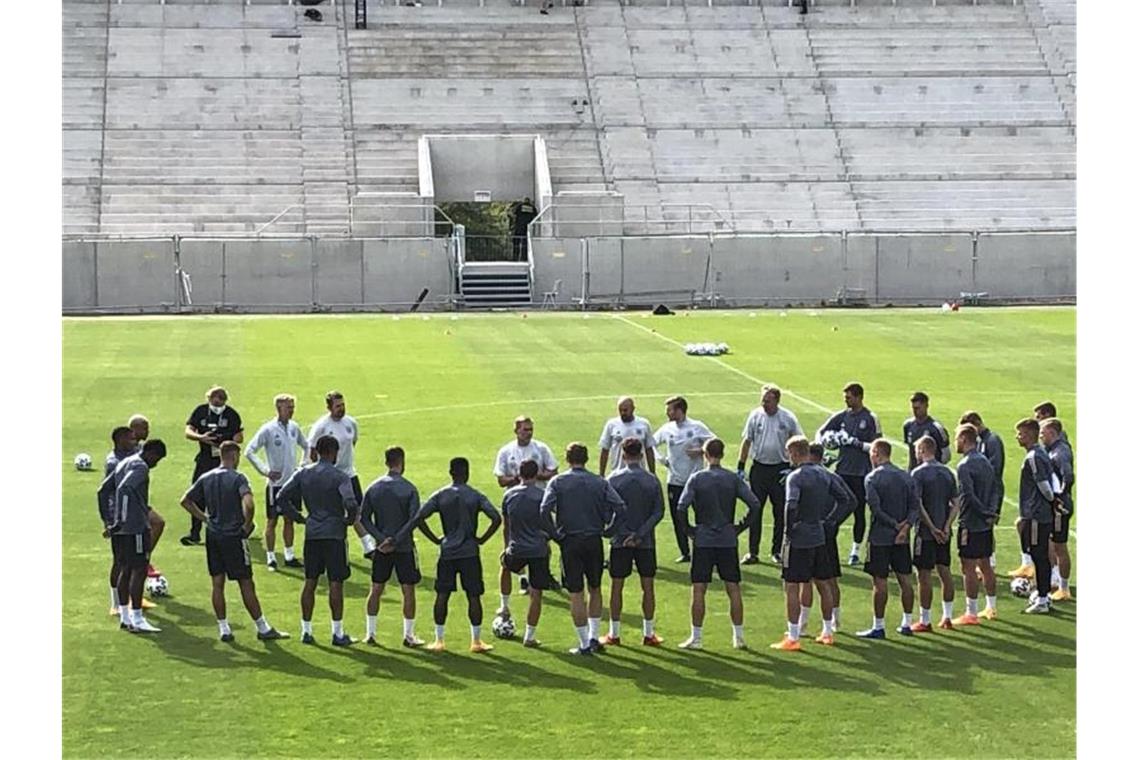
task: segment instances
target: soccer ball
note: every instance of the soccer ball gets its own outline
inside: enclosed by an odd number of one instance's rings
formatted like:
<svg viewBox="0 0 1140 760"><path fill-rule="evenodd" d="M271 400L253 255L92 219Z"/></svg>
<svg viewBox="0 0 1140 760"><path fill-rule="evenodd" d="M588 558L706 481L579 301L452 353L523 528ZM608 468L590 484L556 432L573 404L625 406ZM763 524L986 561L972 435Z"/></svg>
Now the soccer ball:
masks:
<svg viewBox="0 0 1140 760"><path fill-rule="evenodd" d="M92 457L86 453L79 453L74 460L74 465L77 470L82 471L89 471L93 469L93 464Z"/></svg>
<svg viewBox="0 0 1140 760"><path fill-rule="evenodd" d="M493 633L497 638L504 639L509 639L515 637L516 629L513 619L508 616L497 615L492 622L492 629Z"/></svg>
<svg viewBox="0 0 1140 760"><path fill-rule="evenodd" d="M1031 595L1031 584L1029 579L1019 577L1011 580L1010 585L1010 590L1013 595L1024 598L1029 598Z"/></svg>
<svg viewBox="0 0 1140 760"><path fill-rule="evenodd" d="M168 595L169 591L169 585L165 576L160 576L153 578L148 578L146 582L146 591L153 597L164 597Z"/></svg>
<svg viewBox="0 0 1140 760"><path fill-rule="evenodd" d="M836 431L825 431L820 438L820 443L828 450L837 450L839 447Z"/></svg>

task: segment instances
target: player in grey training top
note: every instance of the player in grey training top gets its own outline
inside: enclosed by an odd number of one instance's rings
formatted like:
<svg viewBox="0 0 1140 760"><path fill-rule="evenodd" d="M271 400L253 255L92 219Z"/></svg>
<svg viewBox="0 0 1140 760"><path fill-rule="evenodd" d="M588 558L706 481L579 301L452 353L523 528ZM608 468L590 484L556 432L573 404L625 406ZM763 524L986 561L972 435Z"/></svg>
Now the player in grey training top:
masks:
<svg viewBox="0 0 1140 760"><path fill-rule="evenodd" d="M253 498L248 479L237 470L241 447L233 441L225 441L219 446L221 466L200 476L182 498L181 504L191 515L205 524L207 568L212 580L212 601L222 642L231 642L234 638L227 617L225 595L226 577L238 583L244 605L257 627L257 637L261 640L275 640L289 637L270 626L263 615L252 578L252 567L247 539L253 529Z"/></svg>
<svg viewBox="0 0 1140 760"><path fill-rule="evenodd" d="M936 460L938 441L924 434L915 443L914 447L921 463L911 473L915 483L920 506L920 520L914 542L914 563L918 571L920 611L920 622L912 627L914 633L932 632L931 606L933 595L931 571L935 569L940 579L942 594L942 614L938 628L947 629L952 628L954 589L950 568L950 549L954 522L958 514L957 485L953 470Z"/></svg>
<svg viewBox="0 0 1140 760"><path fill-rule="evenodd" d="M329 585L329 605L332 616L333 646L350 646L354 641L343 629L343 583L351 574L347 558L346 527L357 522L359 507L350 477L335 466L339 445L335 437L327 434L314 441L319 461L296 470L283 485L277 497L281 514L306 527L304 550L305 583L301 593L302 643L315 644L312 632L312 614L315 603L315 590L321 576L326 574ZM308 517L303 517L298 508L303 501Z"/></svg>
<svg viewBox="0 0 1140 760"><path fill-rule="evenodd" d="M838 580L842 575L837 542L839 526L855 508L856 500L851 490L840 476L826 469L824 462L825 450L822 444L812 441L809 445L809 458L812 463L820 465L836 485L844 490L848 498L836 500L835 509L824 519L825 537L825 557L831 576L827 583L832 595L833 602L830 628L833 632L839 629L841 614L841 590ZM813 600L812 587L806 584L800 599L801 608L800 623L802 631L808 620Z"/></svg>
<svg viewBox="0 0 1140 760"><path fill-rule="evenodd" d="M746 647L743 637L743 602L740 587L741 575L736 537L747 528L761 504L754 493L730 471L721 466L724 450L724 442L715 437L704 444L704 452L707 468L691 475L678 500L677 511L686 533L695 537L690 575L692 585L691 636L678 646L685 649L700 649L702 645L702 629L705 612L705 597L714 566L724 583L730 602L730 617L733 628L733 647L739 649ZM749 508L742 522L734 523L736 499L744 501ZM696 519L695 530L689 526L687 513L690 506L694 507Z"/></svg>
<svg viewBox="0 0 1140 760"><path fill-rule="evenodd" d="M544 495L541 508L544 514L554 514L560 543L564 584L570 595L570 612L579 640L579 646L569 650L576 654L589 654L600 650L599 632L602 607L601 584L604 562L602 538L624 508L624 503L610 484L603 478L587 470L588 451L585 445L574 441L566 447L566 460L571 469L552 478ZM589 590L588 608L583 596L584 588Z"/></svg>
<svg viewBox="0 0 1140 760"><path fill-rule="evenodd" d="M389 447L385 452L385 463L389 472L369 485L363 496L360 522L371 548L373 541L377 547L391 537L393 551L386 553L373 550L369 552L372 565L371 588L366 604L366 644L378 646L376 638L380 601L385 585L395 570L401 590L403 605L403 645L411 648L422 646L424 642L415 635L414 626L416 610L415 587L420 581L421 577L415 545L410 533L397 545L393 539L399 531L420 509L418 489L404 477L405 453L401 447Z"/></svg>
<svg viewBox="0 0 1140 760"><path fill-rule="evenodd" d="M1025 612L1041 614L1050 612L1050 602L1047 591L1050 587L1050 569L1048 546L1054 515L1054 501L1059 505L1058 496L1052 487L1053 469L1048 455L1038 441L1040 430L1039 423L1032 419L1022 419L1016 426L1018 444L1026 451L1020 474L1018 531L1033 560L1037 585L1037 594Z"/></svg>
<svg viewBox="0 0 1140 760"><path fill-rule="evenodd" d="M457 589L457 574L468 601L468 616L471 627L471 651L479 654L494 648L481 640L483 574L478 548L491 537L502 522L500 514L483 494L467 485L469 477L469 461L460 457L451 459L449 467L452 483L432 494L413 518L404 525L394 539L387 539L379 551L388 551L407 537L416 525L432 543L441 547L436 571L434 616L435 624L435 641L426 648L430 651L441 652L445 650L444 635L450 594ZM440 517L444 537L438 538L425 523L426 519L437 512ZM482 536L477 536L476 530L480 511L492 521Z"/></svg>
<svg viewBox="0 0 1140 760"><path fill-rule="evenodd" d="M536 483L540 468L534 460L525 460L519 467L521 483L508 489L504 494L502 506L503 527L506 538L506 547L500 559L501 566L509 572L521 572L525 569L529 575L528 593L530 600L523 643L525 647L533 648L541 645L535 636L541 613L543 591L553 587L553 578L551 574L549 540L557 530L547 515L541 514L541 504L544 492Z"/></svg>
<svg viewBox="0 0 1140 760"><path fill-rule="evenodd" d="M914 596L910 580L912 569L912 561L909 543L910 530L917 523L920 507L913 478L891 462L891 444L881 437L871 445L870 459L875 468L865 479L866 494L872 517L869 538L870 547L864 569L873 579L873 600L874 618L872 628L856 633L861 638L886 639L883 619L888 596L887 581L889 574L893 571L900 587L903 615L902 622L897 631L904 636L913 634L910 627Z"/></svg>
<svg viewBox="0 0 1140 760"><path fill-rule="evenodd" d="M976 427L966 423L956 429L956 444L958 452L963 455L958 465L960 517L957 538L958 551L961 561L966 598L966 613L952 621L954 625L977 625L980 617L996 619L996 581L992 564L988 559L993 553L993 528L998 516L995 473L992 466L978 447L979 438ZM987 601L986 609L980 614L977 608L978 572L982 575Z"/></svg>
<svg viewBox="0 0 1140 760"><path fill-rule="evenodd" d="M97 498L101 505L111 502L111 507L105 517L105 535L111 537L116 563L119 567L118 592L120 602L120 624L122 628L139 633L152 633L161 631L143 617L142 599L149 561L151 531L149 517L149 473L166 456L166 447L160 439L146 441L141 452L123 459L101 485Z"/></svg>
<svg viewBox="0 0 1140 760"><path fill-rule="evenodd" d="M610 632L601 642L605 645L620 645L620 623L622 608L622 595L625 579L630 576L636 563L642 589L643 645L659 646L664 640L655 634L655 596L654 579L657 569L654 529L664 516L664 498L659 480L642 467L643 442L630 436L621 443L622 466L609 476L609 482L625 504L625 509L619 513L612 530L609 568L611 579L610 612Z"/></svg>
<svg viewBox="0 0 1140 760"><path fill-rule="evenodd" d="M107 455L105 459L104 475L105 479L112 474L120 461L135 453L135 438L129 426L120 426L113 430L111 436L113 448ZM111 600L110 615L119 617L121 605L118 594L118 581L120 569L114 557L114 552L112 548L112 560L109 577L110 596ZM98 498L98 509L104 529L109 524L114 504L113 478L111 484Z"/></svg>
<svg viewBox="0 0 1140 760"><path fill-rule="evenodd" d="M930 436L936 444L935 460L944 464L950 461L950 445L949 436L944 426L936 419L929 415L929 397L925 392L917 391L910 398L913 416L907 419L903 425L903 439L908 447L908 471L913 471L920 463L915 448L916 442L923 436Z"/></svg>
<svg viewBox="0 0 1140 760"><path fill-rule="evenodd" d="M997 513L995 524L1000 521L1001 510L1004 503L1005 490L1003 481L1005 461L1004 443L999 435L985 425L979 413L968 409L959 420L959 425L968 424L974 426L977 432L977 449L990 463L995 475L994 484ZM1022 550L1022 566L1013 573L1031 571L1031 557ZM991 569L996 567L996 552L990 555Z"/></svg>
<svg viewBox="0 0 1140 760"><path fill-rule="evenodd" d="M856 498L856 506L854 510L853 541L848 561L851 566L859 562L859 548L863 542L866 529L864 477L872 470L869 454L871 443L882 435L878 417L863 405L864 390L860 383L848 383L843 390L846 409L833 415L817 430L816 439L827 443L827 433L840 436L839 447L840 452L835 471L849 487Z"/></svg>
<svg viewBox="0 0 1140 760"><path fill-rule="evenodd" d="M1050 417L1042 423L1040 435L1060 486L1059 497L1061 508L1054 511L1053 529L1050 538L1050 548L1053 582L1058 588L1050 594L1050 601L1070 601L1069 580L1071 569L1071 558L1067 547L1070 522L1074 508L1072 490L1075 479L1073 465L1073 450L1064 435L1061 421Z"/></svg>

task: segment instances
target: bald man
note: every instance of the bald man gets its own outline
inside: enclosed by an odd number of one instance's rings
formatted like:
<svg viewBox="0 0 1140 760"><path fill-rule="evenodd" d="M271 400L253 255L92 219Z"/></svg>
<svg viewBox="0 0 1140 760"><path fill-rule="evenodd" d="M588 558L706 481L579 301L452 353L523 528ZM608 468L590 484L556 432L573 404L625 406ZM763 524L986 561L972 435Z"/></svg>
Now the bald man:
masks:
<svg viewBox="0 0 1140 760"><path fill-rule="evenodd" d="M655 453L653 447L653 433L649 420L634 415L635 407L634 400L628 396L622 396L617 403L618 416L608 419L604 426L598 444L600 453L598 473L604 477L607 475L607 464L610 472L623 468L622 443L626 438L633 438L641 442L643 453L641 464L649 472L655 474Z"/></svg>

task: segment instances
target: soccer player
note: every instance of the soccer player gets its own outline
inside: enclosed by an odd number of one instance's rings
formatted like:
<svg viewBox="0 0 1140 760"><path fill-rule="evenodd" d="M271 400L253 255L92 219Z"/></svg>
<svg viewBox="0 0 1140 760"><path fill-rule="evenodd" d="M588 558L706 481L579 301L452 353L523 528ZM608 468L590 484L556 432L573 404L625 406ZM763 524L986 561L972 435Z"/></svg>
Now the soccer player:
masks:
<svg viewBox="0 0 1140 760"><path fill-rule="evenodd" d="M970 410L963 413L959 421L959 425L967 424L973 425L977 432L977 450L989 461L994 472L994 497L997 509L994 524L999 523L1005 492L1003 477L1005 461L1004 444L1000 436L986 426L978 412ZM1031 558L1023 550L1022 557L1022 566L1018 569L1009 574L1015 576L1028 573L1027 577L1032 574ZM996 567L996 553L990 555L991 569Z"/></svg>
<svg viewBox="0 0 1140 760"><path fill-rule="evenodd" d="M987 457L981 453L977 428L966 422L956 429L956 449L962 456L957 467L959 490L960 517L957 536L957 544L962 568L966 600L966 612L952 621L954 626L977 625L980 617L992 620L997 618L996 581L992 564L987 559L993 555L993 527L998 517L997 477L993 467ZM986 595L986 608L979 614L977 607L979 573L982 578Z"/></svg>
<svg viewBox="0 0 1140 760"><path fill-rule="evenodd" d="M884 618L888 595L887 579L892 569L899 585L903 610L902 622L897 630L904 636L912 636L911 615L913 611L914 591L911 584L912 560L909 542L909 532L918 520L920 506L913 477L891 462L891 444L881 437L871 444L870 461L874 468L865 479L866 498L872 515L869 539L870 547L864 569L873 579L873 627L856 633L858 637L872 639L885 639Z"/></svg>
<svg viewBox="0 0 1140 760"><path fill-rule="evenodd" d="M931 607L933 595L932 570L938 573L942 594L942 614L938 627L944 629L952 628L954 592L953 580L950 571L950 543L953 532L953 525L959 511L957 496L958 488L953 471L937 459L940 442L927 434L915 440L914 448L921 464L910 472L917 490L920 512L920 521L914 541L913 562L918 571L920 622L912 627L913 633L928 633L932 631Z"/></svg>
<svg viewBox="0 0 1140 760"><path fill-rule="evenodd" d="M539 471L536 477L536 484L542 487L557 473L557 463L551 449L545 443L534 439L534 421L528 416L518 416L514 421L515 440L504 444L498 451L493 471L501 488L510 488L522 482L519 468L524 461L530 460L539 464ZM499 576L500 604L495 614L510 617L509 602L512 589L511 573L501 566ZM525 590L526 578L520 576L520 585ZM504 543L507 538L504 532Z"/></svg>
<svg viewBox="0 0 1140 760"><path fill-rule="evenodd" d="M1054 560L1052 570L1057 582L1057 589L1050 594L1050 601L1070 601L1069 579L1071 571L1071 559L1067 546L1070 522L1073 511L1072 489L1075 481L1073 466L1073 450L1063 435L1062 423L1054 417L1042 422L1040 435L1060 485L1059 499L1060 509L1055 509L1050 540L1050 553Z"/></svg>
<svg viewBox="0 0 1140 760"><path fill-rule="evenodd" d="M770 556L774 564L780 565L782 544L784 540L784 525L785 479L790 468L786 455L786 443L793 436L802 435L803 431L795 415L779 406L782 391L774 385L767 385L762 388L761 406L751 411L744 425L737 466L737 475L743 481L745 477L745 463L752 458L747 480L762 505L749 528L748 551L741 563L748 565L758 563L764 504L770 500L772 505L773 525Z"/></svg>
<svg viewBox="0 0 1140 760"><path fill-rule="evenodd" d="M584 443L574 442L566 447L566 460L571 469L551 479L541 502L541 512L546 516L553 515L561 550L563 582L570 596L571 617L578 635L579 645L569 650L573 654L588 655L600 651L599 632L602 608L601 582L604 560L602 535L610 530L616 518L624 509L624 503L612 486L603 478L587 470L588 451ZM584 588L589 592L588 608L583 596Z"/></svg>
<svg viewBox="0 0 1140 760"><path fill-rule="evenodd" d="M536 485L539 466L534 460L526 460L518 467L521 483L508 489L504 495L502 505L503 528L507 543L499 562L509 572L520 573L525 569L529 576L528 592L530 599L523 644L527 649L542 646L535 636L542 609L542 592L553 588L553 578L551 574L549 541L557 531L549 517L540 513L544 490Z"/></svg>
<svg viewBox="0 0 1140 760"><path fill-rule="evenodd" d="M1052 488L1053 468L1047 453L1038 442L1040 427L1037 420L1026 418L1017 423L1016 428L1018 444L1026 451L1020 474L1018 531L1033 560L1035 571L1037 590L1025 612L1033 614L1047 614L1052 610L1049 597L1050 579L1050 565L1048 553L1048 545L1054 518L1054 503L1058 501L1058 496Z"/></svg>
<svg viewBox="0 0 1140 760"><path fill-rule="evenodd" d="M801 434L788 439L786 450L793 469L786 481L786 511L781 574L785 587L788 629L781 641L771 645L773 649L785 651L800 651L801 603L804 585L810 588L813 582L819 594L824 629L816 641L825 645L833 645L831 581L834 577L826 546L825 520L833 519L832 512L853 508L854 496L840 480L811 460L808 440Z"/></svg>
<svg viewBox="0 0 1140 760"><path fill-rule="evenodd" d="M215 385L206 392L206 402L194 408L186 420L185 439L198 443L199 448L191 481L192 485L202 474L220 466L220 443L231 440L239 444L244 440L241 416L236 410L228 406L228 394L224 388ZM200 545L202 523L192 516L190 532L179 540L183 546Z"/></svg>
<svg viewBox="0 0 1140 760"><path fill-rule="evenodd" d="M856 503L854 495L842 477L826 469L824 462L824 447L817 442L810 442L809 447L809 459L814 464L820 465L838 487L841 487L850 498L836 499L835 508L824 517L825 539L825 553L829 572L831 576L827 583L832 595L831 629L833 633L839 629L840 621L841 592L838 580L842 575L838 549L837 537L839 526L854 509ZM802 632L807 624L812 604L812 587L806 584L801 599L800 627Z"/></svg>
<svg viewBox="0 0 1140 760"><path fill-rule="evenodd" d="M119 462L136 452L134 436L129 426L115 427L111 434L113 448L107 455L105 460L104 475L105 479L113 473ZM112 616L120 616L121 603L118 594L118 582L120 569L112 547L112 560L109 577L111 603L110 612ZM106 529L114 504L113 480L106 491L102 491L98 502L100 514ZM144 607L154 605L144 598Z"/></svg>
<svg viewBox="0 0 1140 760"><path fill-rule="evenodd" d="M662 460L668 470L667 489L670 511L676 542L681 554L675 561L679 563L687 563L691 561L689 538L685 525L687 518L678 508L680 497L690 476L702 468L703 444L715 438L715 434L701 421L687 418L688 402L683 396L674 396L665 401L667 421L654 435L653 446L666 446L666 455Z"/></svg>
<svg viewBox="0 0 1140 760"><path fill-rule="evenodd" d="M309 449L309 444L300 427L293 419L296 398L288 394L278 394L274 399L277 416L261 426L245 448L244 455L259 473L267 479L265 494L266 518L265 543L267 567L271 571L276 571L278 566L275 550L276 540L276 528L279 512L276 503L280 488L298 467L296 448L300 449L302 463ZM294 554L294 526L291 518L285 517L282 529L284 548L284 562L286 566L297 568L304 567ZM257 452L266 450L267 462L263 461Z"/></svg>
<svg viewBox="0 0 1140 760"><path fill-rule="evenodd" d="M149 421L143 414L135 414L130 417L127 424L131 431L134 438L134 450L130 453L138 453L149 436ZM151 506L148 512L148 518L151 530L151 543L150 547L152 556L165 529L165 520L158 511ZM147 572L148 578L155 578L161 576L161 572L152 564L148 564ZM142 607L146 609L154 606L150 601L144 598Z"/></svg>
<svg viewBox="0 0 1140 760"><path fill-rule="evenodd" d="M467 598L471 637L470 651L474 653L490 652L494 647L480 640L483 611L481 598L484 592L483 571L478 549L495 533L502 521L500 514L483 494L468 485L470 465L467 459L459 457L450 461L449 468L452 484L436 491L400 530L394 539L387 539L379 551L388 551L406 539L416 525L432 543L441 547L437 565L435 585L436 597L434 607L435 639L426 649L435 653L445 651L445 627L450 596L457 588L457 575ZM426 525L426 518L439 512L443 533L441 539ZM477 522L480 511L492 521L484 534L477 537Z"/></svg>
<svg viewBox="0 0 1140 760"><path fill-rule="evenodd" d="M636 563L642 591L643 635L642 644L648 646L660 646L664 640L655 633L655 593L654 580L657 570L656 546L654 536L655 527L664 517L664 500L660 481L643 467L644 443L640 438L628 437L621 444L622 466L609 476L609 482L626 506L618 515L612 533L609 567L611 582L609 634L600 641L604 645L620 645L620 624L623 602L622 595L625 579L629 577Z"/></svg>
<svg viewBox="0 0 1140 760"><path fill-rule="evenodd" d="M881 436L881 427L877 416L864 406L864 390L861 384L853 382L847 384L843 390L846 409L835 414L826 421L817 432L816 439L821 440L825 432L846 432L845 442L841 447L835 473L841 476L857 499L854 511L853 540L848 563L853 566L859 563L859 549L863 542L866 530L866 518L865 511L866 497L864 485L865 477L873 469L869 457L871 443Z"/></svg>
<svg viewBox="0 0 1140 760"><path fill-rule="evenodd" d="M328 579L330 609L332 621L332 645L348 647L355 642L343 629L344 583L351 575L346 548L346 527L358 521L359 506L349 476L335 466L340 445L335 437L324 434L313 443L318 456L318 462L297 469L285 482L278 493L276 503L281 514L306 527L304 549L304 571L305 579L300 598L302 618L302 643L313 644L312 621L316 588L322 575ZM301 515L300 507L303 502L308 517Z"/></svg>
<svg viewBox="0 0 1140 760"><path fill-rule="evenodd" d="M692 587L691 616L691 636L678 645L684 649L701 649L706 593L715 567L729 597L734 649L747 648L743 636L743 606L737 537L747 528L760 506L758 498L735 474L721 466L725 447L723 441L715 437L705 442L703 449L708 468L693 473L687 481L678 500L679 522L686 535L694 535L694 544L690 576ZM737 498L748 505L748 512L739 523L733 523ZM690 506L694 508L696 521L695 530L689 526L687 514Z"/></svg>
<svg viewBox="0 0 1140 760"><path fill-rule="evenodd" d="M655 475L655 453L653 447L653 433L649 420L634 415L635 407L634 400L628 396L623 396L618 401L617 406L618 416L611 418L605 423L598 444L600 452L598 474L604 477L607 475L607 465L611 472L623 467L622 443L627 438L633 437L641 442L643 452L642 466Z"/></svg>
<svg viewBox="0 0 1140 760"><path fill-rule="evenodd" d="M944 426L936 419L929 415L929 397L925 392L917 391L910 398L913 416L907 419L903 425L903 439L908 447L908 471L912 471L922 463L916 452L916 443L923 436L930 436L936 443L935 461L945 464L949 462L951 453L949 436Z"/></svg>
<svg viewBox="0 0 1140 760"><path fill-rule="evenodd" d="M414 628L416 611L415 588L422 578L418 563L418 556L411 531L398 543L394 540L400 530L420 510L420 498L417 488L404 477L406 459L404 449L396 446L385 449L385 462L388 472L373 482L364 493L359 523L378 546L384 545L390 537L392 552L371 551L371 588L366 605L366 643L371 646L379 646L376 638L379 607L385 585L395 571L402 595L403 627L402 642L405 647L414 648L424 645L424 641L416 636Z"/></svg>
<svg viewBox="0 0 1140 760"><path fill-rule="evenodd" d="M181 504L184 509L206 525L206 553L207 567L212 583L212 605L216 616L221 642L232 642L234 637L227 618L225 595L225 582L227 578L238 583L244 606L254 621L259 641L289 638L287 634L279 632L270 626L263 614L253 581L251 560L247 538L253 530L254 503L248 479L237 470L241 449L234 441L225 441L219 447L221 465L202 475L183 496Z"/></svg>
<svg viewBox="0 0 1140 760"><path fill-rule="evenodd" d="M146 441L141 452L123 459L101 485L98 498L100 505L109 508L104 517L105 535L110 536L120 572L118 578L118 597L120 601L120 627L133 633L156 633L161 631L143 617L143 594L149 561L151 528L147 515L149 508L149 474L166 455L166 447L160 439Z"/></svg>

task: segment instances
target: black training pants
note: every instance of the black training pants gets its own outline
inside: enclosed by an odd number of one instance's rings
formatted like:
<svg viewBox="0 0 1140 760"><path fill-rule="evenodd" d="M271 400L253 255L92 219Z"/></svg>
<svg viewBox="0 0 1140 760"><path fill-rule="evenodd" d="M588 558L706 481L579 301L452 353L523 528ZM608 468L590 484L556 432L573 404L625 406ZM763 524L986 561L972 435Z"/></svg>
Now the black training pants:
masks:
<svg viewBox="0 0 1140 760"><path fill-rule="evenodd" d="M762 520L763 510L767 501L771 500L773 520L773 529L770 555L777 555L781 554L785 527L785 486L780 483L781 472L788 468L788 464L763 464L754 460L749 473L749 483L752 491L760 501L760 505L749 525L748 551L754 557L758 557L762 530Z"/></svg>
<svg viewBox="0 0 1140 760"><path fill-rule="evenodd" d="M856 502L854 510L853 541L857 544L862 545L866 531L866 499L864 481L864 476L856 475L841 474L841 477L854 494Z"/></svg>
<svg viewBox="0 0 1140 760"><path fill-rule="evenodd" d="M678 513L677 506L684 487L680 485L667 484L667 489L669 505L669 510L672 520L677 545L683 557L690 557L689 538L685 529L686 518Z"/></svg>

